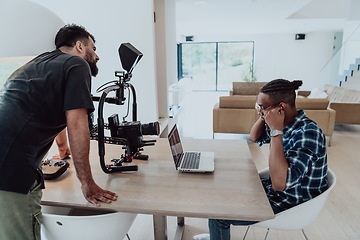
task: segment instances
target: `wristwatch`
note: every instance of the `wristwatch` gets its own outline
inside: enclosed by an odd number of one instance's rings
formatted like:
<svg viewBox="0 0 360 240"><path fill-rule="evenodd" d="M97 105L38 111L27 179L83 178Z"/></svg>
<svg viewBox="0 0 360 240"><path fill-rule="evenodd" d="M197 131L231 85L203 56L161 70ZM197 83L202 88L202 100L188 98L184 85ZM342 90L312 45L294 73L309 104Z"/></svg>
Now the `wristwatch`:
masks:
<svg viewBox="0 0 360 240"><path fill-rule="evenodd" d="M283 133L283 131L277 130L271 130L270 133L270 137L275 137L276 136L284 134Z"/></svg>

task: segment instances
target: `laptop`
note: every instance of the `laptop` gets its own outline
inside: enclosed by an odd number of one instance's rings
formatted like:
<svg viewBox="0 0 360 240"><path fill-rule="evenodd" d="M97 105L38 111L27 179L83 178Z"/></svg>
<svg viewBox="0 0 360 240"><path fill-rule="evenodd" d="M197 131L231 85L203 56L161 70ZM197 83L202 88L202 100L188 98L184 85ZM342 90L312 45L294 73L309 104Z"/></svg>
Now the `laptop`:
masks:
<svg viewBox="0 0 360 240"><path fill-rule="evenodd" d="M215 156L214 152L196 152L190 151L184 152L182 146L179 134L177 128L176 123L168 135L168 138L176 169L181 172L214 172L214 156Z"/></svg>

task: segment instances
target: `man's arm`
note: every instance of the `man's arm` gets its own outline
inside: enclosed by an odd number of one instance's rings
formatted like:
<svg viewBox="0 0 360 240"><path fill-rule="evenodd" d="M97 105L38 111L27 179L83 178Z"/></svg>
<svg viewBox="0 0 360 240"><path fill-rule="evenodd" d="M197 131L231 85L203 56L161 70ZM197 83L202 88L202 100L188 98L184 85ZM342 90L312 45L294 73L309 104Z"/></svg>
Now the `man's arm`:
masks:
<svg viewBox="0 0 360 240"><path fill-rule="evenodd" d="M258 118L258 119L252 127L250 131L249 140L253 142L255 142L261 137L265 130L265 122L263 118L261 117Z"/></svg>
<svg viewBox="0 0 360 240"><path fill-rule="evenodd" d="M272 186L274 190L279 191L284 190L286 186L287 174L288 169L289 165L285 156L284 150L283 146L282 135L278 135L271 138L269 160L269 170L272 182ZM284 121L285 115L284 111L277 107L268 112L264 117L265 121L268 125L271 130L278 130L282 131L284 127Z"/></svg>
<svg viewBox="0 0 360 240"><path fill-rule="evenodd" d="M65 156L70 155L70 149L68 145L67 137L66 132L66 128L60 132L55 139L58 147L59 155L60 159L64 158Z"/></svg>
<svg viewBox="0 0 360 240"><path fill-rule="evenodd" d="M71 150L72 157L75 167L78 179L80 180L82 186L81 186L84 197L90 202L97 206L100 206L99 201L109 203L116 200L118 196L114 193L101 188L95 183L93 179L89 162L90 135L89 131L88 122L88 116L87 109L75 109L66 111L67 126L70 146Z"/></svg>

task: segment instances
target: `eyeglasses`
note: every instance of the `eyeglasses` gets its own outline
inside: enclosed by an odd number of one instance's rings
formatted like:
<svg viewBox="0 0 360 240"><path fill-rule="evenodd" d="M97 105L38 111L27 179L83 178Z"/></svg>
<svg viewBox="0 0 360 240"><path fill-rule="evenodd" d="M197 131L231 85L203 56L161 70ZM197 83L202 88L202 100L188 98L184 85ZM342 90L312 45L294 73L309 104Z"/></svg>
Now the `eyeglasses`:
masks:
<svg viewBox="0 0 360 240"><path fill-rule="evenodd" d="M281 102L275 104L273 104L269 106L265 107L256 103L255 107L259 114L263 114L262 113L267 111L278 106Z"/></svg>

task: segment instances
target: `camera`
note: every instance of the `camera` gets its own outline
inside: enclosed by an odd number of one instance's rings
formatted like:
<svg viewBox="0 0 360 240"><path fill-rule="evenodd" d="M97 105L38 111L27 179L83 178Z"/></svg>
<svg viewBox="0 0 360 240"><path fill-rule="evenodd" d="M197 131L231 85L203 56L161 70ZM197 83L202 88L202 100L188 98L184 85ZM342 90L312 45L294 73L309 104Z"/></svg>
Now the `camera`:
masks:
<svg viewBox="0 0 360 240"><path fill-rule="evenodd" d="M129 122L125 122L119 123L119 119L118 114L112 114L108 119L109 127L112 138L126 139L127 143L126 144L129 149L129 155L137 157L138 153L143 146L148 146L153 145L154 140L144 140L142 135L158 135L160 131L159 122L153 122L145 124L142 124L138 121Z"/></svg>
<svg viewBox="0 0 360 240"><path fill-rule="evenodd" d="M144 140L142 135L158 135L160 131L160 127L158 122L153 122L145 124L141 124L137 119L137 108L135 88L129 82L131 79L133 70L142 57L142 53L129 43L122 43L118 50L122 66L125 71L115 71L115 76L119 79L108 82L98 88L96 92L102 92L101 97L93 96L93 101L98 101L98 117L96 125L92 124L92 120L89 121L90 131L90 139L98 141L98 145L101 169L106 173L129 171L135 171L138 169L136 165L124 165L122 163L131 162L133 158L147 160L149 156L141 154L142 147L154 145L157 140ZM108 123L104 123L103 111L105 102L118 105L124 105L126 98L124 93L125 89L129 91L129 97L131 89L133 103L132 106L132 122L124 121L128 114L124 118L120 124L118 114L111 115L108 119ZM125 153L121 155L119 159L112 159L112 164L105 164L105 143L123 145L122 149L125 149ZM111 136L105 136L104 129L109 129ZM107 97L108 93L115 91L115 97ZM129 104L128 111L129 113Z"/></svg>

